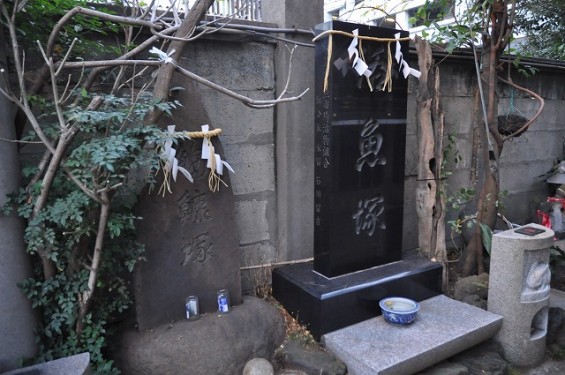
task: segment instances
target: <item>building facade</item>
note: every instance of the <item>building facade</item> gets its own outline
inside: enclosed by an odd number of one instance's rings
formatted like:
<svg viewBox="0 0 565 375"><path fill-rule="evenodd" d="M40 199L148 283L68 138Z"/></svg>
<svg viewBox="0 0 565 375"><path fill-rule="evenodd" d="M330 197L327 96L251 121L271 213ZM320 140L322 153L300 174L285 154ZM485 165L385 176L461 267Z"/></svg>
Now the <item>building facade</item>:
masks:
<svg viewBox="0 0 565 375"><path fill-rule="evenodd" d="M419 34L425 27L421 20L417 20L415 16L418 11L426 2L426 0L326 0L324 3L324 20L327 21L334 19L338 19L344 21L356 22L365 24L407 30L412 34ZM438 15L443 14L442 20L438 22L441 25L455 22L454 16L461 6L459 2L453 1L449 1L444 5L437 1L436 4L429 5L428 18L436 18Z"/></svg>

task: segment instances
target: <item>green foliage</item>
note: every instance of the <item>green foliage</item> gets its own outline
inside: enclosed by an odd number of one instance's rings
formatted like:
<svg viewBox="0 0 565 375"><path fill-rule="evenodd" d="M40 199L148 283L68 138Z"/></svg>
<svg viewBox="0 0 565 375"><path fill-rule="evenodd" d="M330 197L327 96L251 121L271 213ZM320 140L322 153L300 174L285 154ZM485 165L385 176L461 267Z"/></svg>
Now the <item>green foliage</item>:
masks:
<svg viewBox="0 0 565 375"><path fill-rule="evenodd" d="M427 0L418 10L414 16L410 21L412 25L424 25L427 29L423 31L422 36L431 42L443 46L448 53L452 53L457 48L467 47L480 42L483 28L485 13L487 9L489 1L479 2L467 3L466 9L456 17L456 22L452 24L442 24L439 22L447 16L455 16L453 7L464 2L461 0Z"/></svg>
<svg viewBox="0 0 565 375"><path fill-rule="evenodd" d="M512 63L512 64L517 71L524 76L528 78L536 74L539 70L538 68L528 65L522 64L523 54L519 49L513 48L508 48L508 54L516 56Z"/></svg>
<svg viewBox="0 0 565 375"><path fill-rule="evenodd" d="M106 353L111 327L131 305L130 286L131 273L138 262L143 260L144 246L136 241L135 224L138 219L132 211L143 183L154 184L154 177L163 164L160 146L166 141L188 138L184 133L163 132L156 125L146 124L144 120L149 112L158 110L170 115L180 104L176 102L154 102L150 90L149 74L126 68L108 69L106 76L90 81L85 79L92 70L86 69L73 71L63 70L52 71L49 78L56 83L52 86L47 82L36 94L24 97L31 87L15 89L28 120L42 137L32 131L21 140L48 144L51 153L36 165L25 166L22 171L26 185L10 196L2 209L6 213L16 213L27 221L23 239L34 264L34 276L20 283L21 288L37 311L41 323L36 330L40 351L36 361L44 361L89 351L94 374L118 374L119 370L108 359ZM13 55L24 56L21 69L9 70L25 76L10 77L11 83L32 82L37 77L28 77L29 66L40 61L37 40L44 48L56 23L75 6L111 13L120 11L121 1L115 1L118 7L104 8L110 5L106 0L36 0L13 2L1 2L3 26L19 39L13 42ZM89 60L131 47L136 34L132 28L104 21L83 12L70 18L56 34L53 49L46 53L56 63L69 53L70 44L74 45L68 60L79 59ZM13 4L18 4L15 22L11 17ZM116 40L115 47L107 44L108 39ZM108 35L123 30L121 35Z"/></svg>
<svg viewBox="0 0 565 375"><path fill-rule="evenodd" d="M96 9L107 13L114 13L108 6L108 1L104 0L33 0L26 3L24 9L17 14L18 35L24 47L28 46L33 47L32 43L38 40L44 46L56 22L70 10L78 6L88 8L96 7ZM61 53L69 47L76 37L78 41L73 54L80 55L86 52L90 53L107 51L109 47L100 42L92 39L92 35L105 35L117 32L118 28L113 23L102 21L96 18L77 15L70 24L65 25L56 42L54 53Z"/></svg>
<svg viewBox="0 0 565 375"><path fill-rule="evenodd" d="M135 174L150 183L159 167L160 154L158 149L146 146L163 143L166 139L184 137L183 135L166 133L154 126L143 125L143 115L156 106L148 95L132 99L107 95L98 110L81 110L80 106L72 106L64 115L69 122L73 121L81 131L69 148L64 163L65 169L60 168L52 185L46 206L32 218L33 205L40 191L40 183L33 184L9 197L8 202L3 208L5 212L14 211L29 221L24 233L29 254L44 254L54 262L58 271L53 278L45 280L38 262L36 276L21 283L21 287L41 316L41 324L37 331L41 352L38 361L50 360L86 351L90 352L95 374L116 374L120 372L105 357L106 338L110 334L109 325L132 304L129 289L129 274L143 257L144 246L136 241L135 223L139 218L132 213L137 194L128 184L128 176ZM112 199L110 215L106 227L102 260L97 273L96 289L88 313L82 322L78 321L81 295L87 288L90 259L99 223L100 205L83 191L68 176L68 171L92 192L107 188ZM179 103L158 103L159 108L171 111ZM25 175L31 178L39 169L35 166L25 168ZM45 126L55 130L56 126L45 122ZM85 327L77 331L78 323Z"/></svg>
<svg viewBox="0 0 565 375"><path fill-rule="evenodd" d="M453 13L454 0L433 0L431 1L427 0L422 6L418 8L414 15L410 17L409 21L412 27L421 26L429 27L433 24L446 18L450 17Z"/></svg>
<svg viewBox="0 0 565 375"><path fill-rule="evenodd" d="M460 0L427 0L408 21L413 26L426 26L421 35L434 44L441 45L449 53L453 53L456 49L474 46L481 48L484 36L488 34L486 23L489 10L493 4L493 0L488 0L479 2ZM506 52L511 55L516 57L513 61L514 67L524 76L529 77L538 72L536 68L521 63L522 57L543 57L547 58L565 60L565 46L562 42L565 28L565 0L552 0L548 1L534 0L532 1L517 1L515 7L516 11L513 25L519 37L515 37L513 41L518 41L513 48L509 48ZM442 25L440 21L445 17L455 15L455 23ZM456 5L462 10L458 14L454 14L453 10Z"/></svg>
<svg viewBox="0 0 565 375"><path fill-rule="evenodd" d="M476 193L474 189L461 188L457 191L456 191L451 195L447 197L447 204L449 209L458 211L465 205L469 203L473 198Z"/></svg>
<svg viewBox="0 0 565 375"><path fill-rule="evenodd" d="M480 223L481 233L481 237L483 245L484 248L489 255L491 254L492 241L493 233L492 229L487 225L483 223Z"/></svg>
<svg viewBox="0 0 565 375"><path fill-rule="evenodd" d="M529 0L519 2L519 6L517 10L516 19L517 31L526 36L520 46L524 54L528 56L543 57L553 59L565 60L565 44L563 44L563 33L565 30L565 0Z"/></svg>
<svg viewBox="0 0 565 375"><path fill-rule="evenodd" d="M442 163L440 171L440 177L445 178L451 175L453 173L447 167L452 163L456 168L463 159L457 147L456 137L452 134L448 134L446 139L447 141L444 145Z"/></svg>

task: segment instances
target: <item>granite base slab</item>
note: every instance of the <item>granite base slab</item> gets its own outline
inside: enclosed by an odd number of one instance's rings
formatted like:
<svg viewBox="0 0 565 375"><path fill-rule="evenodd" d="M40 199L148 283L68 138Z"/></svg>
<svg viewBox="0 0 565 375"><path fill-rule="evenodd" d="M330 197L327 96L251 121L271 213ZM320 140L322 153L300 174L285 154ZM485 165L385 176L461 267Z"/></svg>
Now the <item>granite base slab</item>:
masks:
<svg viewBox="0 0 565 375"><path fill-rule="evenodd" d="M380 315L379 300L388 296L401 296L421 301L437 295L441 293L442 265L414 255L409 255L400 261L333 278L328 278L314 271L312 262L279 267L273 271L272 281L273 295L299 322L307 327L317 341L324 334Z"/></svg>
<svg viewBox="0 0 565 375"><path fill-rule="evenodd" d="M90 355L87 351L83 353L58 359L39 364L2 373L0 375L88 375L91 373L90 364Z"/></svg>
<svg viewBox="0 0 565 375"><path fill-rule="evenodd" d="M494 336L502 325L502 317L468 304L451 299L443 295L439 295L421 302L417 319L411 325L401 326L388 323L380 316L325 335L322 340L327 349L346 364L350 375L406 375L413 374L480 343Z"/></svg>

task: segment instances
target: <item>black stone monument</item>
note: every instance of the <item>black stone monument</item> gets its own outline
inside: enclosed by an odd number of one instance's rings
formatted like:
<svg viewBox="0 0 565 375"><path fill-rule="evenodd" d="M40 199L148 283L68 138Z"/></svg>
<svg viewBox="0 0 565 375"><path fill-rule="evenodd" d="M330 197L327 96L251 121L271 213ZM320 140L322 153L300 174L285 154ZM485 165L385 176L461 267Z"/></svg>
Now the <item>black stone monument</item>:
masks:
<svg viewBox="0 0 565 375"><path fill-rule="evenodd" d="M407 80L401 71L407 64L401 62L408 57L408 41L397 42L396 36L407 37L408 32L335 21L316 26L317 35L329 31L316 42L315 175L314 218L314 262L277 268L273 274L273 292L275 297L310 330L318 340L323 334L375 316L379 314L378 301L386 296L399 295L420 301L441 293L441 265L414 256L402 257L402 241L405 149L407 106ZM362 37L374 37L380 40L367 40Z"/></svg>
<svg viewBox="0 0 565 375"><path fill-rule="evenodd" d="M232 305L241 304L241 285L239 240L234 214L234 197L231 188L222 186L218 192L210 192L208 184L209 171L206 161L201 159L202 139L181 141L176 147L179 164L188 169L195 181L189 182L179 174L176 182L172 182L172 192L159 197L156 190L150 194L143 192L136 211L143 219L137 225L138 239L146 245L145 261L136 266L134 277L135 304L138 329L144 330L186 319L185 301L188 296L193 295L199 298L200 313L212 313L217 311L217 292L223 288L229 291ZM186 77L175 76L176 83L186 89L179 92L181 102L192 104L177 108L171 121L178 123L176 131L201 131L201 124L211 124L195 83ZM219 137L212 137L216 154L225 155ZM221 178L230 186L229 177L226 171ZM158 190L161 180L156 185Z"/></svg>

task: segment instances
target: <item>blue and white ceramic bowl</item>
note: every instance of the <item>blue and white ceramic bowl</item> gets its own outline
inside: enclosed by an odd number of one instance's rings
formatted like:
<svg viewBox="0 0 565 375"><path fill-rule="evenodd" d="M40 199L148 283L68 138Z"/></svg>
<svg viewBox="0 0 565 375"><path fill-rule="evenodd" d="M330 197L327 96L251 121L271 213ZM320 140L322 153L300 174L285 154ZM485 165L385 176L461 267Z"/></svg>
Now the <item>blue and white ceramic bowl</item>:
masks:
<svg viewBox="0 0 565 375"><path fill-rule="evenodd" d="M418 303L410 299L401 297L389 297L381 300L379 303L384 319L389 322L395 324L404 325L412 323L416 318L417 313L420 307Z"/></svg>

